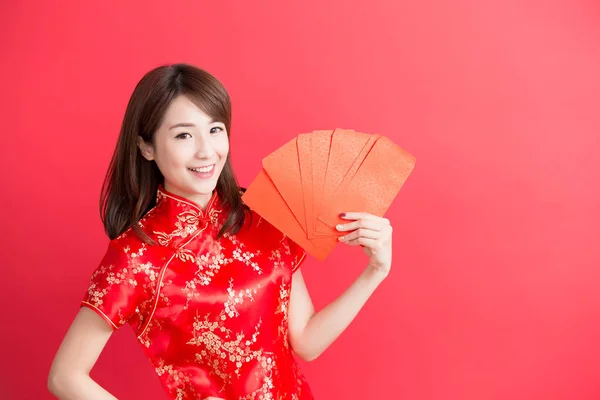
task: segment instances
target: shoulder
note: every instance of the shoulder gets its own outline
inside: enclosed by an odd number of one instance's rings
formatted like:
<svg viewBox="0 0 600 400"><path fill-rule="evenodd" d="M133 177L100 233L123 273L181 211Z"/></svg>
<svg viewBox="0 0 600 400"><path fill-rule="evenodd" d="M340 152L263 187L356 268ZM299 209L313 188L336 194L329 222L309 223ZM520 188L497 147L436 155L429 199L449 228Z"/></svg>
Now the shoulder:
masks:
<svg viewBox="0 0 600 400"><path fill-rule="evenodd" d="M140 236L135 232L133 228L129 228L129 229L119 236L111 240L108 244L107 251L119 256L124 259L130 259L132 254L136 254L140 249L144 249L149 245L144 242Z"/></svg>
<svg viewBox="0 0 600 400"><path fill-rule="evenodd" d="M133 240L129 239L130 235L126 235L127 232L110 241L106 247L103 257L92 275L92 279L102 276L127 272L130 273L131 267L131 252Z"/></svg>
<svg viewBox="0 0 600 400"><path fill-rule="evenodd" d="M159 245L154 245L147 243L131 228L119 236L113 239L107 244L105 252L96 272L103 269L125 271L129 274L137 276L141 272L149 268L154 269L158 268L163 264L161 260L170 254L171 250Z"/></svg>
<svg viewBox="0 0 600 400"><path fill-rule="evenodd" d="M150 296L146 293L147 280L143 275L142 261L140 255L145 248L141 241L132 239L133 235L124 234L108 242L104 255L92 273L88 287L81 301L81 305L92 309L103 318L115 329L127 322L134 314L138 305Z"/></svg>

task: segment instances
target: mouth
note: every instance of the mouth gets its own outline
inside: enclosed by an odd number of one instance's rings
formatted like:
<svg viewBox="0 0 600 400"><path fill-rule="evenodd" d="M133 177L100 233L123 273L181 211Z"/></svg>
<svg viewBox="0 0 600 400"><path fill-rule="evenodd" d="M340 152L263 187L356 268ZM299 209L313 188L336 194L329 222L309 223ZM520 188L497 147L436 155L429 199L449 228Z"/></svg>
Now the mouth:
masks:
<svg viewBox="0 0 600 400"><path fill-rule="evenodd" d="M211 173L214 169L215 165L214 164L212 165L194 168L189 168L187 169L193 172L205 174L207 173Z"/></svg>
<svg viewBox="0 0 600 400"><path fill-rule="evenodd" d="M187 168L196 178L205 179L209 179L213 176L215 169L215 164L211 164L213 165L199 167L195 168Z"/></svg>

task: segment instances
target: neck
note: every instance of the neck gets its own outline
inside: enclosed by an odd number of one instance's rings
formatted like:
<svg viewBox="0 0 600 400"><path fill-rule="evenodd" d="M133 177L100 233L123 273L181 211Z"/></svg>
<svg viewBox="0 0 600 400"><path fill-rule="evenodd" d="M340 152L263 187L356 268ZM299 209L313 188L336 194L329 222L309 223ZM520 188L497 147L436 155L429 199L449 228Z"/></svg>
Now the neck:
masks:
<svg viewBox="0 0 600 400"><path fill-rule="evenodd" d="M194 203L198 206L203 210L205 210L207 206L213 195L214 190L209 193L203 194L192 194L181 191L165 182L164 187L165 191L176 195L186 199L187 200Z"/></svg>

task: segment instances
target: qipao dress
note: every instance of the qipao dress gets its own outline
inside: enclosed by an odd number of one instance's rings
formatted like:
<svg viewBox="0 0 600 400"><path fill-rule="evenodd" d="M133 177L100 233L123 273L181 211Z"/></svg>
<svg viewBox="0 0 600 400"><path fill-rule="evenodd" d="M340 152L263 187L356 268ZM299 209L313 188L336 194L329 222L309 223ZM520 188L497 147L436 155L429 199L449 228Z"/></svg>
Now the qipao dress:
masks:
<svg viewBox="0 0 600 400"><path fill-rule="evenodd" d="M115 330L127 322L132 328L140 345L152 364L170 399L202 399L212 396L228 399L313 399L310 389L294 357L288 338L288 314L292 275L307 256L305 251L253 211L246 216L243 228L236 235L226 234L217 240L217 235L229 213L216 189L205 209L184 198L168 192L161 185L157 192L157 204L138 222L145 233L158 244L150 245L142 241L131 228L110 242L104 256L92 275L90 285L80 305L95 311Z"/></svg>

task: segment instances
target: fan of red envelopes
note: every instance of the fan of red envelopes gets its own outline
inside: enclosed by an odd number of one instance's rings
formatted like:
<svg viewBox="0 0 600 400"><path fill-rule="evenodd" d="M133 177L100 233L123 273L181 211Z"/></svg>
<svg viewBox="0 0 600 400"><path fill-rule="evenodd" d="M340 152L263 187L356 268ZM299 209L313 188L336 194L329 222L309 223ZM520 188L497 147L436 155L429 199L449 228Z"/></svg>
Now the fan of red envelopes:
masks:
<svg viewBox="0 0 600 400"><path fill-rule="evenodd" d="M414 167L415 158L384 136L357 132L351 130L338 129L314 131L310 133L301 134L263 159L263 168L243 195L244 202L262 217L303 248L308 253L323 261L337 244L340 233L334 229L336 224L349 222L339 217L339 213L357 211L366 212L383 217Z"/></svg>

